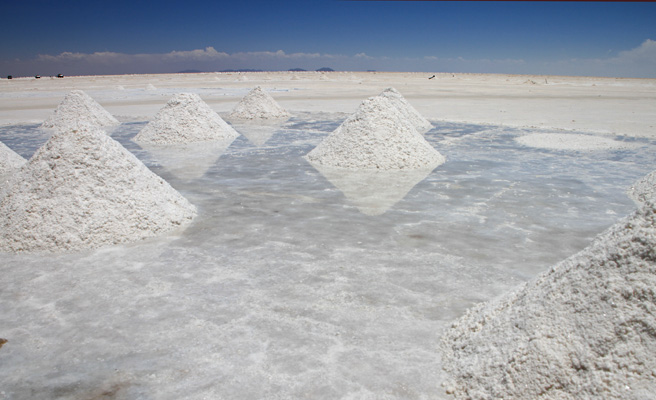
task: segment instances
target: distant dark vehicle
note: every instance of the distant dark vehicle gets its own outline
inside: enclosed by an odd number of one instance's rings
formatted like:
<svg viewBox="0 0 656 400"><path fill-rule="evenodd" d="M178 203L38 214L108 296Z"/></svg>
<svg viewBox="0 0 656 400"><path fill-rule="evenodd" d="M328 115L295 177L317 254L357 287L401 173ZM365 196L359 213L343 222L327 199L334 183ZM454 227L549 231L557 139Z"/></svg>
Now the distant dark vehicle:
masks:
<svg viewBox="0 0 656 400"><path fill-rule="evenodd" d="M39 79L42 77L39 75L35 75L35 79Z"/></svg>
<svg viewBox="0 0 656 400"><path fill-rule="evenodd" d="M62 78L65 76L63 74L59 74L58 73L57 78Z"/></svg>
<svg viewBox="0 0 656 400"><path fill-rule="evenodd" d="M12 75L8 75L7 78L8 79L13 79L13 76Z"/></svg>

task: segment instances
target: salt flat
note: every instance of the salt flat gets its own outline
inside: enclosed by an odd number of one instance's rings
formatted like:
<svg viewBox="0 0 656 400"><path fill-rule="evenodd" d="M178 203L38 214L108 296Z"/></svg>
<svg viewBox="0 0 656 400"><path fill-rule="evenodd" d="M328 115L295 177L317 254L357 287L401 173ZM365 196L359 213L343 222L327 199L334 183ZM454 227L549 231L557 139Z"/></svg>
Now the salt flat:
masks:
<svg viewBox="0 0 656 400"><path fill-rule="evenodd" d="M433 73L289 72L263 72L259 73L217 73L140 75L52 78L0 80L0 124L44 120L61 100L63 94L73 89L86 90L116 116L153 116L162 104L164 92L181 88L195 88L216 111L228 113L246 92L258 85L268 89L278 89L275 98L283 107L298 111L354 112L362 99L379 93L387 87L394 86L428 119L454 122L485 123L498 125L542 127L648 137L656 136L656 79L644 79L478 74L464 74L438 73L434 79L428 79ZM149 83L159 90L148 90Z"/></svg>
<svg viewBox="0 0 656 400"><path fill-rule="evenodd" d="M438 346L443 330L473 305L502 295L588 245L593 237L636 208L625 192L631 184L656 168L656 80L456 74L389 73L230 73L18 79L0 81L0 140L26 159L50 136L38 128L70 90L83 89L123 123L106 131L197 207L198 216L186 230L135 243L79 252L47 254L0 254L0 337L10 340L0 350L0 399L107 398L147 399L208 398L245 399L412 399L447 398ZM380 179L363 174L335 176L319 171L302 159L366 99L389 87L394 87L435 126L424 137L448 161L423 177L387 176ZM131 140L176 92L194 92L222 116L227 115L245 94L259 84L294 117L278 125L235 125L241 135L227 147L192 148L156 153ZM577 135L570 148L548 149L524 145L518 138L551 133ZM575 144L587 136L615 144L590 150Z"/></svg>

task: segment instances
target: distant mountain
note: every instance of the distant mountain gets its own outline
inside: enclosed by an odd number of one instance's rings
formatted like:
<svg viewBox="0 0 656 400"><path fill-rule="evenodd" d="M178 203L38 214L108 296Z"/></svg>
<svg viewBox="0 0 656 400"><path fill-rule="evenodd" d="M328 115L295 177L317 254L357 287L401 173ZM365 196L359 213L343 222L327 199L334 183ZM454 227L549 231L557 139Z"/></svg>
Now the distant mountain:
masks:
<svg viewBox="0 0 656 400"><path fill-rule="evenodd" d="M319 72L334 72L335 70L331 68L327 67L322 67L324 68L320 68L315 71Z"/></svg>
<svg viewBox="0 0 656 400"><path fill-rule="evenodd" d="M226 70L222 70L218 72L222 72L233 73L236 72L263 72L263 70L257 69L228 69Z"/></svg>
<svg viewBox="0 0 656 400"><path fill-rule="evenodd" d="M294 72L303 72L307 71L307 70L300 68L292 68L287 71Z"/></svg>

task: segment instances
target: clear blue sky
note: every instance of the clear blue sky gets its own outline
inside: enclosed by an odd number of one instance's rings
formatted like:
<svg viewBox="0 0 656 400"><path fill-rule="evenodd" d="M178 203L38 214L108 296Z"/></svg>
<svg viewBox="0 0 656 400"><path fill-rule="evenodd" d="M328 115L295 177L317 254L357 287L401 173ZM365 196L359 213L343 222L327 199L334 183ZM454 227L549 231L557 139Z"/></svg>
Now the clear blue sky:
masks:
<svg viewBox="0 0 656 400"><path fill-rule="evenodd" d="M168 72L186 69L213 71L232 68L278 69L331 67L335 69L366 69L420 71L536 73L656 77L656 3L592 2L475 2L306 0L302 1L106 1L32 1L5 3L0 11L0 74L22 75L63 73L72 74Z"/></svg>

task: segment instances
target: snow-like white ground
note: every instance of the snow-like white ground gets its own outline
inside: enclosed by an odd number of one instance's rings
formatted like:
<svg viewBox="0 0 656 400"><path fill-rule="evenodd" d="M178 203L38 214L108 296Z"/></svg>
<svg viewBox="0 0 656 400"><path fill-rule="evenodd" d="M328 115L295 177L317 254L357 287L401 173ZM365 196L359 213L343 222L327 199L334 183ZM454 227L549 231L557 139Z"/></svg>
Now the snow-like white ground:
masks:
<svg viewBox="0 0 656 400"><path fill-rule="evenodd" d="M656 168L656 98L654 81L582 78L439 75L434 81L421 74L328 74L328 81L313 73L247 74L247 78L218 74L103 77L0 81L0 140L27 159L50 135L37 127L71 88L83 89L124 123L107 131L198 208L199 215L185 232L94 251L48 255L0 253L0 337L9 340L0 350L0 399L220 399L445 399L438 344L442 331L471 305L496 297L586 246L594 236L636 207L624 192L632 183ZM435 127L424 136L448 161L424 177L373 177L366 175L324 176L302 158L356 109L359 102L389 86L395 86ZM226 147L186 148L177 153L150 153L130 140L171 96L181 90L198 93L222 117L255 85L263 85L294 117L282 125L236 127L242 135ZM522 145L516 138L528 134L557 132L536 127L577 130L621 142L624 146L598 150L544 149ZM507 108L509 116L495 118L494 107ZM599 100L590 94L598 90L616 100ZM401 183L418 181L411 189Z"/></svg>

